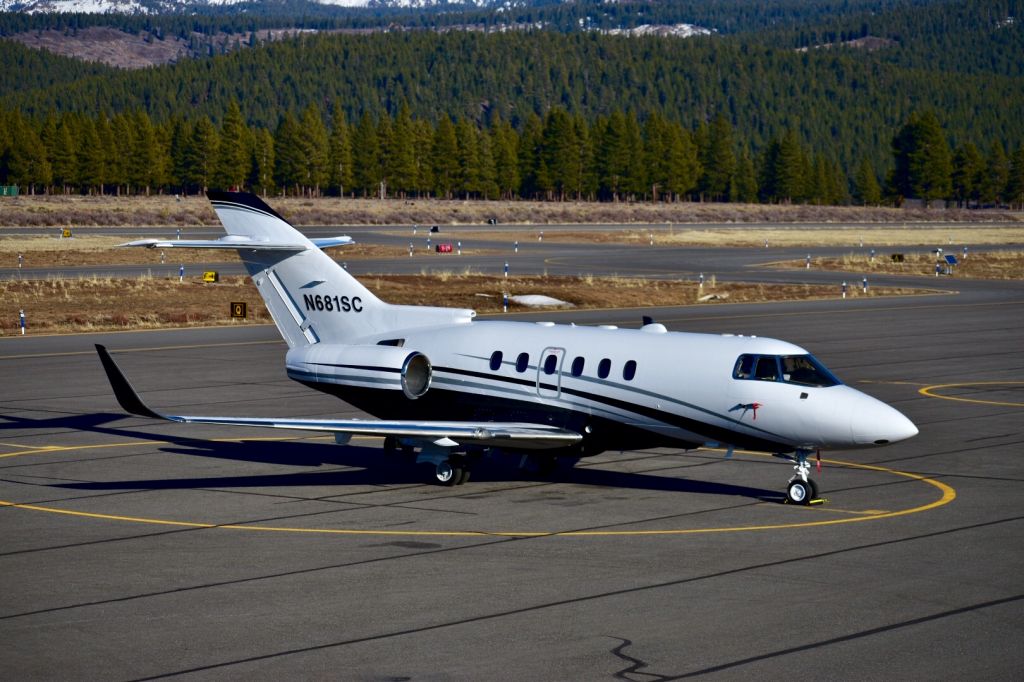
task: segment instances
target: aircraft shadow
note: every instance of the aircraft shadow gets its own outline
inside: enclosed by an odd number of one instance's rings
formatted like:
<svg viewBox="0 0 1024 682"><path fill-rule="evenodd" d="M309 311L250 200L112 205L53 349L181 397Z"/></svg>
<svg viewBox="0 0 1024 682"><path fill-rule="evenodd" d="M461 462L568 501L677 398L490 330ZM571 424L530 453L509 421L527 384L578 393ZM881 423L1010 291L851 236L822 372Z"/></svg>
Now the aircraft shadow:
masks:
<svg viewBox="0 0 1024 682"><path fill-rule="evenodd" d="M144 479L56 484L51 487L80 490L166 490L212 488L250 488L320 486L348 487L374 485L419 484L430 480L431 464L414 465L412 458L401 453L387 454L380 448L322 443L279 441L254 441L222 442L194 439L166 439L169 444L159 450L168 455L186 455L256 463L319 468L311 471L233 476L163 479ZM471 492L474 482L561 482L599 487L696 494L737 496L762 501L782 501L785 497L778 491L731 484L649 474L612 471L590 467L576 468L560 467L547 479L517 468L518 455L500 454L475 463L472 479L463 490ZM346 469L322 469L331 466L342 466Z"/></svg>

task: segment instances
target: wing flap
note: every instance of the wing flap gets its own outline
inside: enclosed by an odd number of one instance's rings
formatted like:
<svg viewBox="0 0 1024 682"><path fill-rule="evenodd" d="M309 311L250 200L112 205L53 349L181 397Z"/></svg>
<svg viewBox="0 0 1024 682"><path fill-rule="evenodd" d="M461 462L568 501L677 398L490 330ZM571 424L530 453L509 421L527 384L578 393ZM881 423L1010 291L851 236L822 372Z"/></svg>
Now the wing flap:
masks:
<svg viewBox="0 0 1024 682"><path fill-rule="evenodd" d="M550 449L567 447L580 442L583 436L577 432L541 424L510 422L495 422L372 420L349 419L341 420L170 415L157 412L146 406L104 346L97 344L96 348L117 400L124 410L135 415L181 423L208 424L257 427L372 436L392 436L427 439L435 441L447 438L458 444L468 444L526 449Z"/></svg>

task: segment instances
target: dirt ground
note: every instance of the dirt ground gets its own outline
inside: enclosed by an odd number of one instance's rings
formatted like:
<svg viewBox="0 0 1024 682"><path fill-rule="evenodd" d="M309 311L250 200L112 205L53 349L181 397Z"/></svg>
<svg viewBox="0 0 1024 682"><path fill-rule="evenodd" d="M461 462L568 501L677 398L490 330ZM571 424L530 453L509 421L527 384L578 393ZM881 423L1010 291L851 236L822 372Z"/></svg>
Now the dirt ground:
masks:
<svg viewBox="0 0 1024 682"><path fill-rule="evenodd" d="M840 258L816 258L811 260L811 268L871 274L935 275L938 258L931 254L903 254L903 262L894 261L892 254L876 255L873 260L868 253L861 252L847 255ZM966 259L960 250L953 249L946 252L957 257L958 264L952 268L951 276L962 278L989 279L1024 279L1024 251L969 251ZM793 269L806 268L806 261L783 261L770 264L774 267ZM940 263L940 276L947 276L947 265L943 259Z"/></svg>
<svg viewBox="0 0 1024 682"><path fill-rule="evenodd" d="M19 334L19 310L25 310L28 333L65 333L166 327L266 323L271 321L258 293L247 277L228 277L213 285L191 278L180 284L176 278L90 278L0 282L0 337ZM709 280L701 288L695 282L593 277L515 277L507 279L470 273L443 273L435 275L383 275L362 277L362 283L388 302L423 305L436 304L437 291L444 291L446 306L472 308L483 314L502 312L503 295L543 294L584 308L697 304L700 297L712 297L705 304L752 301L835 298L841 295L837 287L722 283ZM246 302L248 317L242 321L230 317L233 302ZM869 296L881 296L912 293L911 289L870 289ZM510 311L533 310L513 303ZM864 295L851 288L850 297Z"/></svg>

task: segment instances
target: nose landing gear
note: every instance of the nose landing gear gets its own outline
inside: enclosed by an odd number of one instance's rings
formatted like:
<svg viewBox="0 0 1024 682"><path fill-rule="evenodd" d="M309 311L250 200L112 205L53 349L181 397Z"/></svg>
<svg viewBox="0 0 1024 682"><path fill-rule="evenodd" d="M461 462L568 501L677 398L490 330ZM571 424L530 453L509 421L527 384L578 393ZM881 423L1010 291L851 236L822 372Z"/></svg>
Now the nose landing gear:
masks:
<svg viewBox="0 0 1024 682"><path fill-rule="evenodd" d="M794 457L786 457L795 463L794 469L796 473L791 477L787 485L787 501L794 504L809 505L818 497L817 485L810 476L811 466L807 459L811 452L807 450L797 450Z"/></svg>

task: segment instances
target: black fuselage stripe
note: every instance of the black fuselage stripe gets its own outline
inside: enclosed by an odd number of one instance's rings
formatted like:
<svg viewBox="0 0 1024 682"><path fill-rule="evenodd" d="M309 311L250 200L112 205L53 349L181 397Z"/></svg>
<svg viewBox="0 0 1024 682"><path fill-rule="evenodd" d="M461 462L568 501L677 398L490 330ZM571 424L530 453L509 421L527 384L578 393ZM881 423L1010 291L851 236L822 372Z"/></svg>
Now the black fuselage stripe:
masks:
<svg viewBox="0 0 1024 682"><path fill-rule="evenodd" d="M722 442L728 443L738 435L727 428L716 426L700 420L686 417L665 411L598 394L562 386L561 392L609 407L644 416L697 434L708 435ZM437 367L437 370L471 377L531 386L538 385L535 381L510 377L506 377L457 368ZM780 448L788 450L793 448L779 440L754 437L756 440L773 445L769 449ZM541 383L539 387L554 391L559 391L558 385ZM778 435L761 429L756 430L778 439ZM737 423L730 418L722 417L728 421Z"/></svg>
<svg viewBox="0 0 1024 682"><path fill-rule="evenodd" d="M758 449L769 451L788 451L794 449L775 434L761 429L757 429L773 438L766 438L740 434L725 427L717 426L698 419L686 417L670 412L598 394L562 386L561 391L572 396L593 402L605 407L643 416L726 444L739 442L758 443ZM436 371L476 378L496 382L532 387L537 386L537 381L513 377L507 377L457 368L443 367L435 367ZM321 366L370 371L399 372L397 368L321 363L317 363ZM553 391L559 391L559 385L540 383L541 388ZM564 409L571 412L580 412L567 405ZM735 420L723 418L735 424Z"/></svg>

